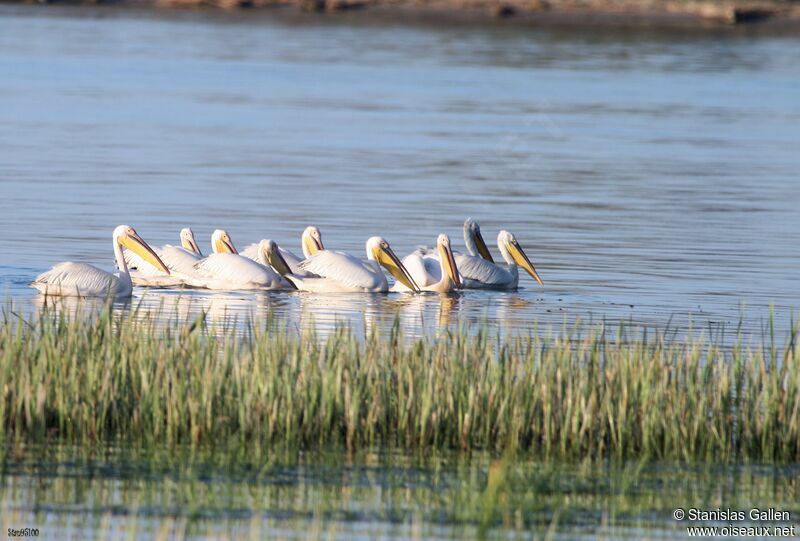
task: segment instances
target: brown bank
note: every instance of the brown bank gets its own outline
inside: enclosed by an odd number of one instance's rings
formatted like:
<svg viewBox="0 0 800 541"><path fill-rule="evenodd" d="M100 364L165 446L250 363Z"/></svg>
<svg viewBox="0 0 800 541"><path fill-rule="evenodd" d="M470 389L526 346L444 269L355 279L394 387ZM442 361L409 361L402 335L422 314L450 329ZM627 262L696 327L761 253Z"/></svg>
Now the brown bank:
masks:
<svg viewBox="0 0 800 541"><path fill-rule="evenodd" d="M754 24L766 26L800 29L800 0L65 0L28 0L36 3L114 4L178 8L211 7L225 9L262 9L266 10L323 13L353 13L359 16L401 20L457 21L474 22L495 19L543 24L570 24L600 26L702 26L713 27Z"/></svg>

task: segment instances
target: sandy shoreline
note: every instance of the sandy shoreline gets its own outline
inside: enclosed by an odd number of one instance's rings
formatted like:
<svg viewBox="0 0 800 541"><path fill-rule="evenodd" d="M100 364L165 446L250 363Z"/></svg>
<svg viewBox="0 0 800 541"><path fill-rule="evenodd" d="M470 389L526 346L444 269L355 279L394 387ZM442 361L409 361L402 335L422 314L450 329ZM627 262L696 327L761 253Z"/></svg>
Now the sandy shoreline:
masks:
<svg viewBox="0 0 800 541"><path fill-rule="evenodd" d="M547 25L678 27L719 27L743 25L778 28L800 28L800 2L787 1L713 0L435 0L175 0L82 0L53 1L41 0L36 3L134 6L175 9L215 8L228 10L251 9L289 13L346 14L348 17L404 21L459 22L476 22L498 20Z"/></svg>

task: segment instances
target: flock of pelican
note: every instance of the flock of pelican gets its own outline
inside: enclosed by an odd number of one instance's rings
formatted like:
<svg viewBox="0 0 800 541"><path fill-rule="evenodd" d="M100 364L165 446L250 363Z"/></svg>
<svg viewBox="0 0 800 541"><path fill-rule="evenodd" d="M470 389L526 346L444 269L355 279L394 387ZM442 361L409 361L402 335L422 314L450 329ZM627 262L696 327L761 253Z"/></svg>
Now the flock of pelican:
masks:
<svg viewBox="0 0 800 541"><path fill-rule="evenodd" d="M302 259L267 238L238 252L226 230L215 230L211 238L212 253L204 256L195 240L192 230L187 227L180 232L180 246L168 245L153 250L129 225L119 225L113 232L113 246L118 272L113 274L84 263L65 262L38 276L30 285L48 296L104 297L126 298L131 296L133 286L166 287L181 286L219 290L298 290L321 293L394 291L418 293L424 291L447 293L457 289L511 290L518 288L520 267L541 285L542 280L513 234L503 230L498 233L497 244L505 265L496 264L483 238L479 226L472 218L464 222L464 239L468 254L453 252L448 235L439 234L435 249L419 248L401 260L397 257L387 241L380 237L370 237L366 243L366 261L347 253L325 249L319 229L312 226L305 229L301 237ZM384 270L394 278L391 288Z"/></svg>

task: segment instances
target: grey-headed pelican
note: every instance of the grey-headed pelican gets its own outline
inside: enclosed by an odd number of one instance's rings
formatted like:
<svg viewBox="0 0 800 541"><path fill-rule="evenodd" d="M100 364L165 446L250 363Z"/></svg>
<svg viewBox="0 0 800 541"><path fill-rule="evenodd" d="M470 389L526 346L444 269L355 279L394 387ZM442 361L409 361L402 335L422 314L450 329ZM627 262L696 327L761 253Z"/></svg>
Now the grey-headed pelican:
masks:
<svg viewBox="0 0 800 541"><path fill-rule="evenodd" d="M300 263L300 269L315 276L302 277L290 274L285 275L300 290L326 293L347 292L386 292L389 288L388 282L380 267L382 266L399 281L414 291L420 290L402 263L393 252L387 241L380 237L371 237L366 243L367 262L365 262L352 255L337 251L319 250L306 260Z"/></svg>
<svg viewBox="0 0 800 541"><path fill-rule="evenodd" d="M451 249L450 240L446 234L440 234L437 239L437 258L420 250L416 250L401 261L421 290L442 293L447 293L462 287L454 255ZM391 288L391 291L411 291L406 285L399 281Z"/></svg>
<svg viewBox="0 0 800 541"><path fill-rule="evenodd" d="M482 236L480 227L476 221L471 218L467 218L463 225L463 235L468 254L472 256L478 256L494 264L494 260Z"/></svg>
<svg viewBox="0 0 800 541"><path fill-rule="evenodd" d="M146 261L168 275L169 269L150 246L140 237L132 227L125 225L119 225L112 234L114 254L119 271L115 275L88 264L67 262L57 264L50 270L38 276L30 285L46 295L53 296L101 297L128 298L132 293L132 281L124 255L123 248L133 251Z"/></svg>
<svg viewBox="0 0 800 541"><path fill-rule="evenodd" d="M507 267L495 264L480 233L480 229L474 220L468 219L464 225L465 242L471 255L456 254L455 259L465 289L481 289L512 290L518 288L519 278L518 266L523 268L527 272L542 286L542 281L534 267L513 234L504 230L500 231L497 238L498 247Z"/></svg>

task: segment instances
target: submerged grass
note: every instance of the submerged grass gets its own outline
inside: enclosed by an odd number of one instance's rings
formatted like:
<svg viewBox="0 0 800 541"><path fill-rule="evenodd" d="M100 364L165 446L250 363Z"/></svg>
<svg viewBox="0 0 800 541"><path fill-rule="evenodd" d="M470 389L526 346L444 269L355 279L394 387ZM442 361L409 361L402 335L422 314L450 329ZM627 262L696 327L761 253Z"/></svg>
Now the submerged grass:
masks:
<svg viewBox="0 0 800 541"><path fill-rule="evenodd" d="M120 440L139 445L233 445L256 451L276 446L308 449L339 446L352 450L380 445L417 451L432 448L524 453L543 459L731 460L800 461L800 354L796 348L797 327L781 352L774 346L721 348L703 338L672 339L635 329L612 334L599 327L580 328L557 335L506 339L459 330L413 341L403 340L398 331L361 337L342 327L326 339L290 332L274 323L207 324L202 318L189 324L169 325L136 313L118 313L109 309L89 318L45 311L30 322L7 311L0 322L0 432L9 441L42 441L50 439L81 444Z"/></svg>
<svg viewBox="0 0 800 541"><path fill-rule="evenodd" d="M721 505L740 510L772 507L796 514L800 509L799 465L784 466L653 463L649 464L568 463L494 459L487 453L431 452L417 458L391 452L271 452L261 459L220 463L220 452L188 449L104 449L51 445L27 445L17 453L9 453L3 462L4 506L0 507L0 521L9 527L24 524L39 525L63 539L156 539L162 527L176 530L162 539L197 538L224 539L506 539L677 539L686 535L671 516L677 504L712 510Z"/></svg>

